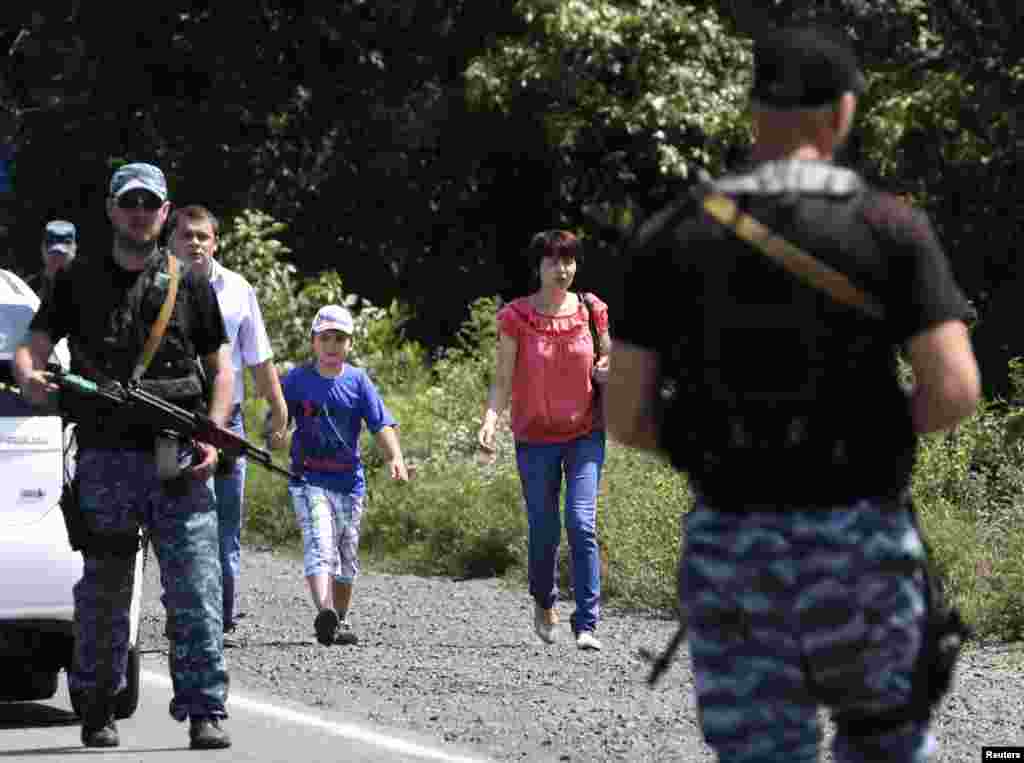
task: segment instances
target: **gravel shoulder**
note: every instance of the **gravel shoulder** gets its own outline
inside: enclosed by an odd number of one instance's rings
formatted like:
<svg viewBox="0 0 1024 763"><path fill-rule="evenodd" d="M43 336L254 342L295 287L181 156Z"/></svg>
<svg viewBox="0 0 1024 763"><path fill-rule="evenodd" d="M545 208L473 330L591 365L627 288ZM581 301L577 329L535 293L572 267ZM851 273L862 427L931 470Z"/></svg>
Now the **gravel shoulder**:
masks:
<svg viewBox="0 0 1024 763"><path fill-rule="evenodd" d="M667 613L626 612L606 606L598 634L605 648L599 653L577 651L568 631L569 603L558 604L563 623L558 644L543 645L532 631L532 604L524 589L497 579L458 580L365 572L357 583L352 620L361 642L356 646L321 647L313 638L313 611L298 558L263 548L244 548L240 611L247 613L226 653L232 682L316 708L327 708L387 727L424 733L474 750L495 761L710 761L715 759L700 737L686 650L654 689L646 685L648 669L637 653L642 648L660 652L676 630ZM948 698L934 726L940 743L939 761L980 761L982 745L1024 745L1024 688L1021 681L1024 653L1021 645L973 647L961 663L954 692ZM151 557L147 566L140 646L144 651L165 649L157 567ZM822 760L831 760L826 747L831 732L826 723Z"/></svg>

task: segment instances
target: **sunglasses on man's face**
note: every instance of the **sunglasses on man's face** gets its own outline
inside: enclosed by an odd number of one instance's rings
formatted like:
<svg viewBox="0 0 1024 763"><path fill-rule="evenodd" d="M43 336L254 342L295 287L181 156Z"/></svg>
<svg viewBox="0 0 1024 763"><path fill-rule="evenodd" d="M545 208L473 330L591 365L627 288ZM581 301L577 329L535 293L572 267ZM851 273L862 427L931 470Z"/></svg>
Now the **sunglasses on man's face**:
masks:
<svg viewBox="0 0 1024 763"><path fill-rule="evenodd" d="M153 194L147 193L126 193L117 198L117 207L123 210L130 210L143 209L151 212L160 209L163 203L158 197Z"/></svg>

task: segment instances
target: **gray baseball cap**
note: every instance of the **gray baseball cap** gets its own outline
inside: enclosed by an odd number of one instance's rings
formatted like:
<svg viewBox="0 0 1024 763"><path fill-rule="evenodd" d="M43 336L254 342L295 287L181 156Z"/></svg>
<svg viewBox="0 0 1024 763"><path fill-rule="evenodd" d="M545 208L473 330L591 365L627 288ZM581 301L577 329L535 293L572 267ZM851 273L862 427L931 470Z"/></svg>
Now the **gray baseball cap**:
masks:
<svg viewBox="0 0 1024 763"><path fill-rule="evenodd" d="M110 185L110 195L116 198L131 190L140 189L153 193L162 201L166 201L168 194L166 180L162 171L156 166L145 163L130 163L119 168L112 177Z"/></svg>
<svg viewBox="0 0 1024 763"><path fill-rule="evenodd" d="M344 307L337 305L327 305L319 309L312 323L311 332L315 335L327 330L336 330L352 336L354 329L354 321L349 311Z"/></svg>
<svg viewBox="0 0 1024 763"><path fill-rule="evenodd" d="M72 223L62 220L54 220L47 223L45 227L44 240L47 254L52 255L60 254L71 256L75 253L77 243L76 228Z"/></svg>

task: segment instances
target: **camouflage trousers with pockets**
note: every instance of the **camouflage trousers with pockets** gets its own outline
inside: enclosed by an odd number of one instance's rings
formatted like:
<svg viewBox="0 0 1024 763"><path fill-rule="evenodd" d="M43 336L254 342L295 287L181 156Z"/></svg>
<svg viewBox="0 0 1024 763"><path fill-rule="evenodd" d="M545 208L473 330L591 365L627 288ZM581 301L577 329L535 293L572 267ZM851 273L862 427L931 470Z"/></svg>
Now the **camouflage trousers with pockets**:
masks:
<svg viewBox="0 0 1024 763"><path fill-rule="evenodd" d="M79 481L80 507L90 532L101 537L148 529L158 561L167 617L167 634L171 640L170 666L173 689L170 713L179 722L192 717L225 718L228 678L223 650L221 571L217 519L211 492L203 481L187 480L182 494L169 494L159 480L152 454L144 451L83 449L78 455L76 477ZM111 675L119 677L111 688L116 691L124 686L129 640L133 560L92 551L85 555L83 577L74 587L76 644L75 665L68 679L72 691L93 691L108 684Z"/></svg>
<svg viewBox="0 0 1024 763"><path fill-rule="evenodd" d="M857 736L844 727L843 719L881 718L906 707L910 701L915 663L922 647L926 604L923 545L909 508L891 502L863 501L848 507L745 512L719 511L700 503L684 520L685 549L680 564L680 603L689 620L689 643L702 731L722 763L815 762L822 735L818 720L818 707L827 707L838 724L832 752L837 763L898 761L920 763L929 758L936 744L925 722L908 722L871 737Z"/></svg>

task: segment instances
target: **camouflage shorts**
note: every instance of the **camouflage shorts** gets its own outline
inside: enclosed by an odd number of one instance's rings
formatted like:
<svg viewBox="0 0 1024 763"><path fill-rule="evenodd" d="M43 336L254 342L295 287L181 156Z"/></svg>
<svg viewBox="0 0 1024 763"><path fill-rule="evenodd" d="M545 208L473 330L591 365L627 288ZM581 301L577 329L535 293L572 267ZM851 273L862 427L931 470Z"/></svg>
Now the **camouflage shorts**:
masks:
<svg viewBox="0 0 1024 763"><path fill-rule="evenodd" d="M304 573L307 577L318 574L330 574L336 582L351 583L358 577L360 570L358 554L361 520L364 503L363 496L348 494L312 485L289 486L289 491L294 513L303 538Z"/></svg>
<svg viewBox="0 0 1024 763"><path fill-rule="evenodd" d="M879 718L909 705L913 672L922 643L925 608L924 548L909 509L864 501L852 507L751 513L721 512L701 505L684 519L686 546L680 569L680 598L690 623L689 640L701 723L705 738L724 762L816 761L821 735L817 712L820 706L829 707L834 718ZM926 761L934 744L925 723L911 722L876 737L848 734L839 722L833 748L835 761Z"/></svg>

